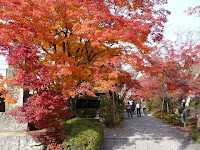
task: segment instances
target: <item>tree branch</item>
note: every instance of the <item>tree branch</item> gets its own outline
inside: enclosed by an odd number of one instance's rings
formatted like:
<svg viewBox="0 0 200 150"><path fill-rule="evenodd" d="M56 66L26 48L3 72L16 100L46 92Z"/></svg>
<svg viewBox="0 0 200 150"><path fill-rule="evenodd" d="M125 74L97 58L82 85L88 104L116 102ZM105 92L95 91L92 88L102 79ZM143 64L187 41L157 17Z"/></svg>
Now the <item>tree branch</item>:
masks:
<svg viewBox="0 0 200 150"><path fill-rule="evenodd" d="M66 50L65 46L65 42L63 42L63 53L65 53L65 48Z"/></svg>
<svg viewBox="0 0 200 150"><path fill-rule="evenodd" d="M46 53L50 53L45 49L42 45L42 50L46 52Z"/></svg>

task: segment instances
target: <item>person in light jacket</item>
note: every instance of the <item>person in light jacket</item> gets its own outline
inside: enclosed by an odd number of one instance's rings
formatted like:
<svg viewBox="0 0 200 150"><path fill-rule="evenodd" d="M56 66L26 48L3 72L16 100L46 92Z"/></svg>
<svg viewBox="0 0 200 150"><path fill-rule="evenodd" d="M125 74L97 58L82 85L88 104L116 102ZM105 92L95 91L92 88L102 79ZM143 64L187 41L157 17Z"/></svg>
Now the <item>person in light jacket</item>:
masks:
<svg viewBox="0 0 200 150"><path fill-rule="evenodd" d="M136 105L137 113L137 117L141 117L141 110L140 112L141 107L140 103L137 101Z"/></svg>
<svg viewBox="0 0 200 150"><path fill-rule="evenodd" d="M143 112L145 116L147 116L146 105L146 101L143 100L141 105L142 105Z"/></svg>

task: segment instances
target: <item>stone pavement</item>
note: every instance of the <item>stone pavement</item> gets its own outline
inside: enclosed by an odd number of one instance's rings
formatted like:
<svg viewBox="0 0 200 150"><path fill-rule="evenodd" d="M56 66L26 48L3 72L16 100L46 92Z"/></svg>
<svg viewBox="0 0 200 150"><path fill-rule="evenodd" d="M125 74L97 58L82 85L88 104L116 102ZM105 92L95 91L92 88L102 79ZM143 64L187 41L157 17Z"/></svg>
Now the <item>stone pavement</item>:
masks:
<svg viewBox="0 0 200 150"><path fill-rule="evenodd" d="M104 139L103 144L101 148L101 150L200 150L200 144L195 143L194 141L189 138L189 133L176 128L171 126L164 123L160 120L155 118L149 114L147 116L141 115L143 116L138 118L135 114L132 119L128 119L126 115L125 116L125 120L119 125L118 125L114 128L106 128L105 131Z"/></svg>

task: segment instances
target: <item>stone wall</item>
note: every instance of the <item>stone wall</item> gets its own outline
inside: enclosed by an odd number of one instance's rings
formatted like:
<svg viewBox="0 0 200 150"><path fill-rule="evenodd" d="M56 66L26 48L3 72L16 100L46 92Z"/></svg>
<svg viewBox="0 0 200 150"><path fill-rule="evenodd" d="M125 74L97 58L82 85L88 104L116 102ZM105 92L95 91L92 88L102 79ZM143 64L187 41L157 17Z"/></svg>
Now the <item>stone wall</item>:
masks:
<svg viewBox="0 0 200 150"><path fill-rule="evenodd" d="M37 142L30 136L24 133L20 133L21 132L17 133L13 133L11 134L7 133L3 133L3 136L1 132L0 134L0 150L43 150L45 149L43 145L40 144L42 143Z"/></svg>
<svg viewBox="0 0 200 150"><path fill-rule="evenodd" d="M16 87L8 87L10 86L6 87L8 89L14 92L12 93L11 92L8 94L13 94L15 97L18 97L18 99L16 103L14 104L5 103L5 112L8 112L15 109L17 105L18 106L23 106L23 102L24 92L22 88ZM7 77L14 77L14 71L13 67L9 66L8 65L7 73Z"/></svg>
<svg viewBox="0 0 200 150"><path fill-rule="evenodd" d="M25 130L27 129L28 125L27 123L17 123L15 117L9 115L5 115L5 113L0 112L0 150L43 150L44 148L44 146L40 144L42 143L37 142L30 136L26 134Z"/></svg>
<svg viewBox="0 0 200 150"><path fill-rule="evenodd" d="M0 113L0 132L14 132L25 131L27 129L28 125L27 123L17 123L16 119L15 118L15 117L9 115L5 115L5 113L1 112Z"/></svg>
<svg viewBox="0 0 200 150"><path fill-rule="evenodd" d="M23 99L24 93L23 89L17 88L14 89L13 87L12 90L14 90L16 92L15 96L19 98L18 99L16 103L14 104L5 103L5 112L9 112L10 111L15 110L16 106L23 106Z"/></svg>

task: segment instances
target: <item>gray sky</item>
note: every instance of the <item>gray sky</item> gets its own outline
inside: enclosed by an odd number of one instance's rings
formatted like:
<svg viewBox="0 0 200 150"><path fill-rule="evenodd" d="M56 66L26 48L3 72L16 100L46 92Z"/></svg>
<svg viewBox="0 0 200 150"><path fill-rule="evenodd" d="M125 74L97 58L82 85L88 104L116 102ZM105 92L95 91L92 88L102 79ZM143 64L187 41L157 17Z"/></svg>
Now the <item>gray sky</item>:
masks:
<svg viewBox="0 0 200 150"><path fill-rule="evenodd" d="M165 27L165 31L164 36L168 39L172 40L176 39L176 34L174 33L182 33L190 31L200 31L200 18L192 16L188 16L188 15L184 13L184 10L187 10L188 7L192 7L200 5L200 0L168 0L168 4L161 7L165 7L164 8L171 11L171 15L169 16L168 17L168 23L166 23ZM1 55L0 58L0 74L6 75L6 71L7 65L4 58Z"/></svg>
<svg viewBox="0 0 200 150"><path fill-rule="evenodd" d="M173 40L176 38L175 34L176 32L181 33L187 32L190 31L200 31L200 18L193 16L189 16L183 11L187 10L188 7L194 7L200 5L200 0L168 0L168 4L167 5L163 5L165 9L171 11L171 15L167 17L169 21L168 21L165 26L165 32L164 36L168 39Z"/></svg>

